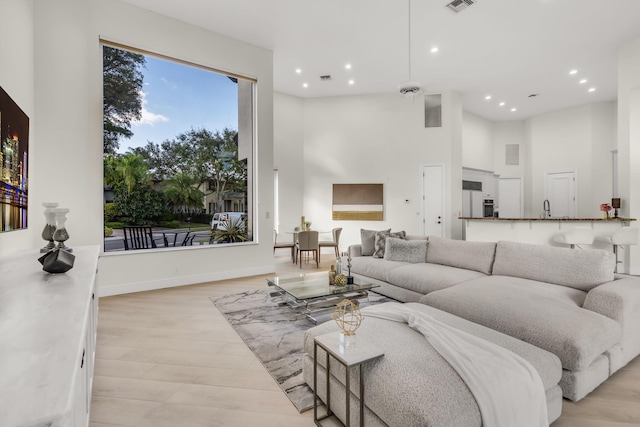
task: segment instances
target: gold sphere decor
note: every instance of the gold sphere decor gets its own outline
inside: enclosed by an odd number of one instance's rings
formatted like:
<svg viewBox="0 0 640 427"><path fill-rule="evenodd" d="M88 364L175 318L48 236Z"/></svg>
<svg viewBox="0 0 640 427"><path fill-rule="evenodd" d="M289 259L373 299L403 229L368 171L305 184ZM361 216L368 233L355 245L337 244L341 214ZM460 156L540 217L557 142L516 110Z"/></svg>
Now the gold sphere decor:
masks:
<svg viewBox="0 0 640 427"><path fill-rule="evenodd" d="M335 277L335 285L338 286L346 286L348 281L347 276L343 274L340 274Z"/></svg>
<svg viewBox="0 0 640 427"><path fill-rule="evenodd" d="M332 317L342 331L341 340L344 338L344 342L347 347L349 347L354 344L353 340L348 338L354 338L356 330L358 329L361 324L363 317L358 305L348 299L345 299L337 305L332 314Z"/></svg>

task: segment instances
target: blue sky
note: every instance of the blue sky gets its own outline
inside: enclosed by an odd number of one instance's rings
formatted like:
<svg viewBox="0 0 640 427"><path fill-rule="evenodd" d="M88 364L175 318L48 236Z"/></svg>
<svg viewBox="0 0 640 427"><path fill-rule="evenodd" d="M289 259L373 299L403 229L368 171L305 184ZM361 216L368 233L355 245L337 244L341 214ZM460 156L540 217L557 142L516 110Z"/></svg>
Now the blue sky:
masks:
<svg viewBox="0 0 640 427"><path fill-rule="evenodd" d="M224 75L201 69L153 57L146 55L147 63L143 71L144 76L142 117L140 121L132 123L131 131L135 134L129 139L120 139L119 153L126 153L130 147L146 146L148 140L158 144L167 139L173 139L179 134L191 129L204 127L212 131L221 130L225 127L237 129L237 85Z"/></svg>

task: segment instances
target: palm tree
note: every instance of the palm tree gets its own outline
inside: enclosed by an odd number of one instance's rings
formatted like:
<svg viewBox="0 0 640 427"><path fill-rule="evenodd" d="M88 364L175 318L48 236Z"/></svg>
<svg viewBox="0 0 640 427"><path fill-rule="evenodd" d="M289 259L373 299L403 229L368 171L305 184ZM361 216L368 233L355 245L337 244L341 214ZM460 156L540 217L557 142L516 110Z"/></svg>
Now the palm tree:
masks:
<svg viewBox="0 0 640 427"><path fill-rule="evenodd" d="M196 180L187 174L183 173L177 173L167 180L167 184L164 192L167 199L173 207L174 212L187 213L200 212L203 207L203 200L204 196L203 192L196 188Z"/></svg>
<svg viewBox="0 0 640 427"><path fill-rule="evenodd" d="M128 153L118 159L117 163L114 169L115 174L121 182L123 182L127 189L127 193L131 194L136 184L150 181L150 176L147 165L143 158L132 153Z"/></svg>

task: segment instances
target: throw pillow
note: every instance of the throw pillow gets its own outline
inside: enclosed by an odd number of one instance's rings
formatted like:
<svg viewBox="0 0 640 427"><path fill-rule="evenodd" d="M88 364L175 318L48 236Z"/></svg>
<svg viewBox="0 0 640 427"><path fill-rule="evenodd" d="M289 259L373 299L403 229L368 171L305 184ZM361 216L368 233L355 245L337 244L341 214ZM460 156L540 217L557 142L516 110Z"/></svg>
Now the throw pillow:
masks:
<svg viewBox="0 0 640 427"><path fill-rule="evenodd" d="M402 239L405 239L406 235L406 231L392 232L388 231L380 231L375 234L375 249L373 253L373 257L382 258L384 257L386 240L387 237Z"/></svg>
<svg viewBox="0 0 640 427"><path fill-rule="evenodd" d="M375 236L377 231L373 230L369 230L361 229L361 256L372 256L375 250ZM383 230L383 232L390 233L391 229L386 229L388 230Z"/></svg>
<svg viewBox="0 0 640 427"><path fill-rule="evenodd" d="M390 261L396 261L414 263L422 263L426 262L427 248L427 240L406 240L388 237L385 246L384 259Z"/></svg>

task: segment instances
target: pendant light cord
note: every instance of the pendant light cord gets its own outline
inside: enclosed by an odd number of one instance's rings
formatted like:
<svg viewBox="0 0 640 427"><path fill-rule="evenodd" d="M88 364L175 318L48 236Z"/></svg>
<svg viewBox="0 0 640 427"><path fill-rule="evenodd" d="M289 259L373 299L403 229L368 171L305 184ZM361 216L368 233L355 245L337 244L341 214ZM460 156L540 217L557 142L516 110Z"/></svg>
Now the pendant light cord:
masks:
<svg viewBox="0 0 640 427"><path fill-rule="evenodd" d="M411 81L411 0L408 0L408 76L409 74L408 80Z"/></svg>

